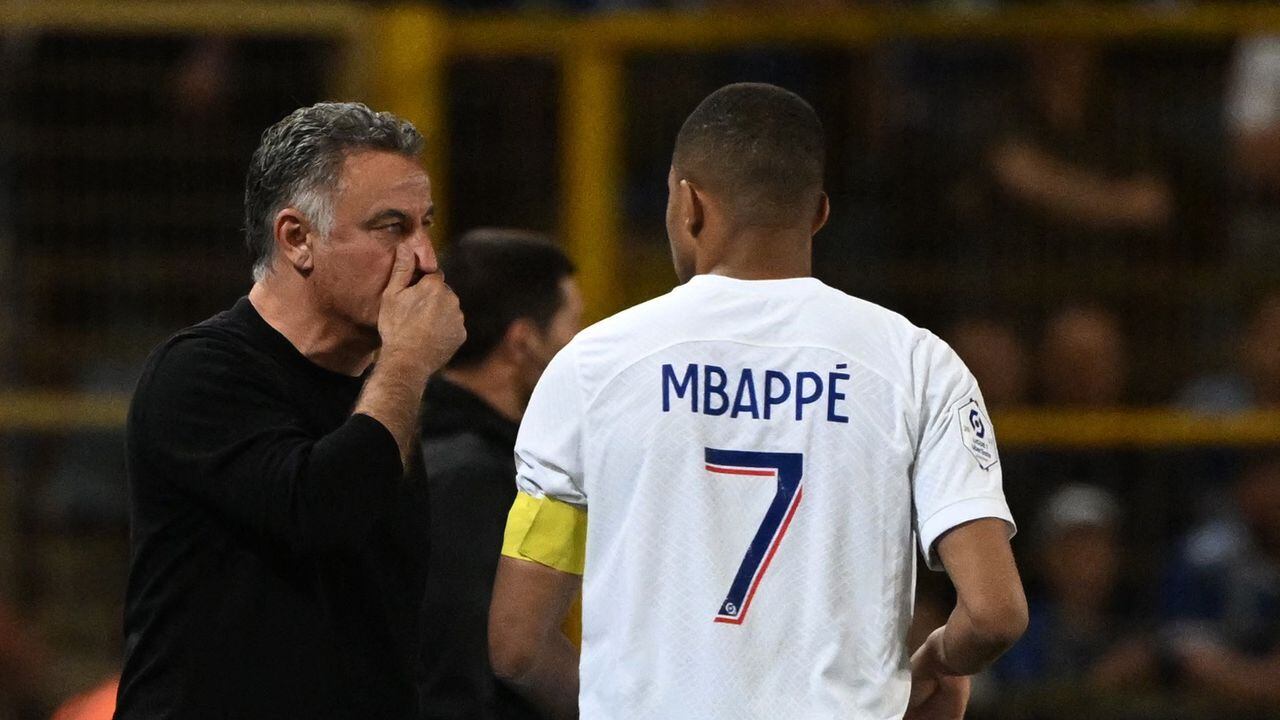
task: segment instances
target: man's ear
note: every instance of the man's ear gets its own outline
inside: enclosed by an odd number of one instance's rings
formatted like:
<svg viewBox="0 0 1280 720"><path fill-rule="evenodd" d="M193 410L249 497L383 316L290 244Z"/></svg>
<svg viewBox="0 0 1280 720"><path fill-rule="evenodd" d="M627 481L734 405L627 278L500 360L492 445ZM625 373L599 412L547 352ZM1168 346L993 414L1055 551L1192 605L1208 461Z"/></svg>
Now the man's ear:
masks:
<svg viewBox="0 0 1280 720"><path fill-rule="evenodd" d="M297 208L287 207L277 213L273 227L274 237L277 250L295 270L304 275L313 269L313 244L315 237L312 226L305 216Z"/></svg>
<svg viewBox="0 0 1280 720"><path fill-rule="evenodd" d="M686 232L692 237L696 238L701 233L704 226L706 208L701 189L688 179L680 179L677 190L681 199L681 206L683 211L681 221Z"/></svg>
<svg viewBox="0 0 1280 720"><path fill-rule="evenodd" d="M533 355L536 342L540 339L540 334L535 322L529 318L518 318L508 326L503 338L502 345L505 351L511 359L520 362Z"/></svg>
<svg viewBox="0 0 1280 720"><path fill-rule="evenodd" d="M810 236L814 235L822 229L828 221L830 212L830 204L828 195L823 191L820 195L820 202L811 227L811 231Z"/></svg>

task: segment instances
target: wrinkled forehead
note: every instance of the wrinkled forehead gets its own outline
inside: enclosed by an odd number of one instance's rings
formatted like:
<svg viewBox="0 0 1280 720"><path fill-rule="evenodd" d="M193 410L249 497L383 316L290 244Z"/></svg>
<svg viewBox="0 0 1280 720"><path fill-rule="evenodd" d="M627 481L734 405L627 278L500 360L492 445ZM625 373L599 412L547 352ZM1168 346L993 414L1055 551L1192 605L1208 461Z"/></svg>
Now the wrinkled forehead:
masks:
<svg viewBox="0 0 1280 720"><path fill-rule="evenodd" d="M417 159L392 152L378 151L356 151L346 155L340 171L335 195L336 205L351 210L367 209L377 205L391 204L409 209L425 209L431 205L431 186L429 178L425 170Z"/></svg>

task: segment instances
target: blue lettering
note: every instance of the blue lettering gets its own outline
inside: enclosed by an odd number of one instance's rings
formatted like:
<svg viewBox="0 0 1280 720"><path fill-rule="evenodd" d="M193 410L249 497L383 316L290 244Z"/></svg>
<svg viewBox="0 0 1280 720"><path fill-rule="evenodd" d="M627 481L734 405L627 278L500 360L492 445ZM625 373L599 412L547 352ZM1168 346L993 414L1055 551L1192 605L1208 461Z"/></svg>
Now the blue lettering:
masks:
<svg viewBox="0 0 1280 720"><path fill-rule="evenodd" d="M785 374L774 370L766 370L765 375L765 395L764 418L771 419L771 407L784 403L791 395L791 383ZM781 384L781 394L777 395L772 391L776 380Z"/></svg>
<svg viewBox="0 0 1280 720"><path fill-rule="evenodd" d="M697 364L689 364L682 380L678 380L671 364L664 364L662 368L663 384L663 412L670 412L670 391L674 388L677 398L683 398L687 392L690 396L692 412L698 412L697 369Z"/></svg>
<svg viewBox="0 0 1280 720"><path fill-rule="evenodd" d="M730 417L736 418L740 414L749 413L753 419L759 419L760 415L752 372L750 368L744 368L740 377ZM744 395L750 401L744 402Z"/></svg>
<svg viewBox="0 0 1280 720"><path fill-rule="evenodd" d="M723 415L729 407L729 399L725 389L727 385L727 376L724 370L718 366L704 365L703 412L708 415ZM718 405L713 407L713 396L719 397ZM713 385L713 375L718 379Z"/></svg>
<svg viewBox="0 0 1280 720"><path fill-rule="evenodd" d="M796 381L796 396L795 419L799 421L803 420L804 405L815 403L823 394L823 383L820 375L813 372L804 371L797 374ZM805 394L804 387L806 380L813 381L813 394Z"/></svg>
<svg viewBox="0 0 1280 720"><path fill-rule="evenodd" d="M839 390L837 383L849 380L851 376L846 373L837 373L833 372L828 375L828 386L829 392L827 406L827 420L831 422L845 423L849 423L849 418L844 415L837 414L836 407L837 401L846 399L846 395ZM837 370L847 368L847 364L842 363L836 366Z"/></svg>

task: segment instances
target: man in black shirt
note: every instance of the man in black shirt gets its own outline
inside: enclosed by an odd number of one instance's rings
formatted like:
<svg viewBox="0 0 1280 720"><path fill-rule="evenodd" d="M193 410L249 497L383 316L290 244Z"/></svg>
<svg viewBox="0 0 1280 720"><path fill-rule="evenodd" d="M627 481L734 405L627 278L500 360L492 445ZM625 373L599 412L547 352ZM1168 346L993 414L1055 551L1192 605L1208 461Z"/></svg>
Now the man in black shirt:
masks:
<svg viewBox="0 0 1280 720"><path fill-rule="evenodd" d="M476 230L459 239L442 264L463 309L468 337L444 370L430 381L426 395L423 425L423 454L431 489L431 555L424 618L426 680L423 687L423 720L532 720L541 717L530 705L495 679L488 658L488 618L490 598L508 512L516 495L513 453L518 424L536 382L553 355L579 330L583 305L570 262L556 246L536 235L516 230Z"/></svg>
<svg viewBox="0 0 1280 720"><path fill-rule="evenodd" d="M296 111L266 132L248 170L245 200L246 239L255 259L252 291L229 310L172 337L150 357L130 408L127 430L132 529L132 562L125 609L125 657L116 718L415 718L419 659L418 615L425 583L429 522L426 487L416 447L418 409L427 377L443 364L465 337L458 301L440 275L428 235L433 211L429 181L418 159L423 140L410 123L356 104L324 103Z"/></svg>

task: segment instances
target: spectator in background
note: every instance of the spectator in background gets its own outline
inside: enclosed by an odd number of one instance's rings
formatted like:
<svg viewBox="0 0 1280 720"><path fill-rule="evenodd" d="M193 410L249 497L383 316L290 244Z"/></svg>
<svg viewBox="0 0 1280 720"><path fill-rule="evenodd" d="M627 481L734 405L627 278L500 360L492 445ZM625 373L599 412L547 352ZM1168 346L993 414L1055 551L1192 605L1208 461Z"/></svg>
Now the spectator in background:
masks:
<svg viewBox="0 0 1280 720"><path fill-rule="evenodd" d="M1164 648L1184 687L1231 704L1234 718L1248 711L1272 712L1280 710L1280 454L1273 453L1252 460L1236 482L1232 496L1233 506L1190 533L1173 562L1161 596L1166 627Z"/></svg>
<svg viewBox="0 0 1280 720"><path fill-rule="evenodd" d="M1076 304L1061 308L1047 319L1039 348L1037 383L1040 403L1049 408L1082 411L1099 411L1120 406L1127 400L1129 369L1126 337L1117 316L1102 307ZM1021 455L1023 477L1035 478L1040 487L1059 487L1073 482L1103 487L1122 496L1132 490L1132 479L1140 474L1134 456L1109 448L1071 448L1066 450L1044 449ZM1028 489L1019 501L1031 501L1036 508L1043 504L1043 496L1033 497L1034 491Z"/></svg>
<svg viewBox="0 0 1280 720"><path fill-rule="evenodd" d="M955 323L948 331L945 338L973 373L983 391L987 406L993 409L1017 406L1026 403L1028 384L1028 354L1024 344L1011 324L990 318L968 318Z"/></svg>
<svg viewBox="0 0 1280 720"><path fill-rule="evenodd" d="M1041 347L1040 362L1042 399L1046 405L1079 408L1104 408L1124 403L1128 376L1128 363L1125 336L1118 320L1113 313L1101 308L1081 305L1063 308L1047 322Z"/></svg>
<svg viewBox="0 0 1280 720"><path fill-rule="evenodd" d="M1098 487L1069 483L1050 497L1039 516L1037 553L1040 588L1030 601L1030 621L1027 633L997 664L992 672L999 682L1012 686L1059 683L1083 684L1095 689L1126 687L1153 678L1153 656L1147 641L1132 635L1119 606L1122 600L1118 581L1123 561L1123 551L1119 537L1120 507L1115 497Z"/></svg>
<svg viewBox="0 0 1280 720"><path fill-rule="evenodd" d="M1193 382L1183 393L1182 403L1196 410L1229 412L1268 408L1280 408L1280 288L1268 293L1254 308L1241 336L1236 352L1238 368L1229 373L1201 378Z"/></svg>
<svg viewBox="0 0 1280 720"><path fill-rule="evenodd" d="M989 198L973 201L980 216L975 242L990 242L981 236L994 231L1001 248L994 255L1047 272L1061 273L1063 264L1094 268L1098 262L1127 258L1136 260L1147 255L1128 250L1133 240L1160 235L1171 226L1174 215L1174 189L1134 134L1118 130L1104 88L1099 87L1101 56L1099 49L1086 41L1057 40L1026 46L1026 92L1019 109L1009 114L1013 121L989 144L983 160ZM1150 248L1149 241L1135 247Z"/></svg>
<svg viewBox="0 0 1280 720"><path fill-rule="evenodd" d="M1231 144L1231 159L1236 172L1231 174L1236 183L1237 201L1229 230L1230 246L1228 250L1227 269L1234 277L1272 277L1280 265L1280 243L1274 242L1280 224L1280 37L1260 36L1241 40L1236 48L1229 80L1226 112L1227 128Z"/></svg>
<svg viewBox="0 0 1280 720"><path fill-rule="evenodd" d="M514 450L519 423L539 377L549 361L580 329L583 305L571 262L559 248L537 234L515 230L486 229L469 232L456 242L441 266L462 307L468 337L443 370L429 381L424 403L422 448L431 496L431 555L423 613L425 681L421 695L423 720L513 720L542 717L531 705L494 678L488 656L488 613L508 513L516 496Z"/></svg>

